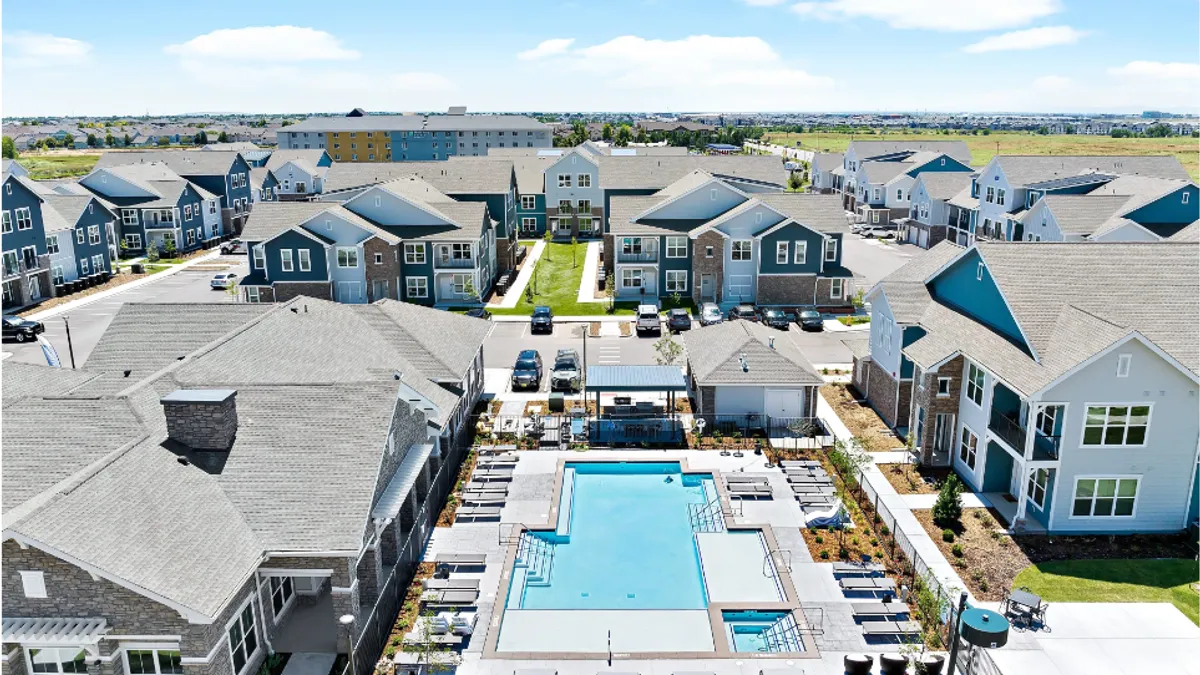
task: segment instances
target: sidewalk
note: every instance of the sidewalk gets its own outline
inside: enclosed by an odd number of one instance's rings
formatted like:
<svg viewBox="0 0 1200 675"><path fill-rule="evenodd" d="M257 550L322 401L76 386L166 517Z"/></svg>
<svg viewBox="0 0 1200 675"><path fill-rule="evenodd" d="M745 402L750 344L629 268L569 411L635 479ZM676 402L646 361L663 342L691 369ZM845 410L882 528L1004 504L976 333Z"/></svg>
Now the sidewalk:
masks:
<svg viewBox="0 0 1200 675"><path fill-rule="evenodd" d="M42 321L79 308L96 301L104 299L128 290L152 283L156 281L184 270L198 264L206 262L221 255L218 248L208 254L180 263L160 272L145 277L110 289L61 304L47 310L29 315L27 318L34 321Z"/></svg>
<svg viewBox="0 0 1200 675"><path fill-rule="evenodd" d="M537 263L547 244L544 240L539 240L534 245L528 255L517 277L508 289L500 303L489 303L488 307L507 308L514 308L518 304L533 273Z"/></svg>
<svg viewBox="0 0 1200 675"><path fill-rule="evenodd" d="M599 267L600 255L602 251L603 242L588 242L584 269L576 302L584 303L607 302L606 298L596 298L594 291Z"/></svg>
<svg viewBox="0 0 1200 675"><path fill-rule="evenodd" d="M634 321L636 317L632 315L615 315L603 314L592 316L553 316L554 324L566 323L615 322L630 322ZM493 315L491 320L495 322L529 322L530 317L526 315Z"/></svg>

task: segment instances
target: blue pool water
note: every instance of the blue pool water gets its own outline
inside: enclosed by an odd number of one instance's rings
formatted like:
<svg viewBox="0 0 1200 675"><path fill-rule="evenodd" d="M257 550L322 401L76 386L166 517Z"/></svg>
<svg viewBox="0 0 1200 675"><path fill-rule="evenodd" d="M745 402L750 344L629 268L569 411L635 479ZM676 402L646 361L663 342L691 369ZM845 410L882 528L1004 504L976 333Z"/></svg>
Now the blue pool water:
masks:
<svg viewBox="0 0 1200 675"><path fill-rule="evenodd" d="M529 609L704 609L707 603L698 554L689 518L688 504L704 504L716 495L711 475L682 475L679 463L569 463L566 468L575 470L573 490L563 489L563 500L570 499L571 504L560 504L560 510L570 508L568 536L540 532L535 535L552 546L553 555L546 578L526 584L522 575L514 574L508 606Z"/></svg>
<svg viewBox="0 0 1200 675"><path fill-rule="evenodd" d="M768 639L767 634L768 629L785 616L787 612L727 611L722 613L730 650L735 653L758 652L802 651L802 643L792 635Z"/></svg>

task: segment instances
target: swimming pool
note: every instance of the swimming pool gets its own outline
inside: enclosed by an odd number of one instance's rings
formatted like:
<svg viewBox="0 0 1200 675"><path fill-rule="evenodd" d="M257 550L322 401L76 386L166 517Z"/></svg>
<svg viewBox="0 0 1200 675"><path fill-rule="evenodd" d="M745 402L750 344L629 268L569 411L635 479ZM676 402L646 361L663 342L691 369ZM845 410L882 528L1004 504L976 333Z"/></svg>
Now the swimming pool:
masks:
<svg viewBox="0 0 1200 675"><path fill-rule="evenodd" d="M524 573L514 574L508 604L509 609L582 609L603 610L634 609L685 610L706 608L708 601L690 513L717 497L711 474L683 474L679 462L649 463L567 463L560 507L560 521L555 531L527 532L525 536L539 540L523 542L522 556L527 564Z"/></svg>

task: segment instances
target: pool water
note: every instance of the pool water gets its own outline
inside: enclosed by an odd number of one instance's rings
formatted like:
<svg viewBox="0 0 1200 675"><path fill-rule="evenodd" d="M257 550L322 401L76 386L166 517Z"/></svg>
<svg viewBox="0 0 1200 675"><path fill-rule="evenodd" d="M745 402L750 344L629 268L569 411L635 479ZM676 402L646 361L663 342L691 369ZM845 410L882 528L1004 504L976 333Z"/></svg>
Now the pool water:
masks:
<svg viewBox="0 0 1200 675"><path fill-rule="evenodd" d="M803 643L794 632L777 630L771 633L770 628L788 616L787 612L727 611L722 613L730 650L736 653L761 652L803 651Z"/></svg>
<svg viewBox="0 0 1200 675"><path fill-rule="evenodd" d="M528 583L515 573L508 606L524 609L705 609L707 601L699 557L688 512L688 504L705 504L716 495L711 474L682 474L680 463L613 463L569 463L574 475L573 489L564 489L560 510L569 509L569 523L559 523L558 531L569 535L547 532L529 533L545 542L553 552L547 573Z"/></svg>

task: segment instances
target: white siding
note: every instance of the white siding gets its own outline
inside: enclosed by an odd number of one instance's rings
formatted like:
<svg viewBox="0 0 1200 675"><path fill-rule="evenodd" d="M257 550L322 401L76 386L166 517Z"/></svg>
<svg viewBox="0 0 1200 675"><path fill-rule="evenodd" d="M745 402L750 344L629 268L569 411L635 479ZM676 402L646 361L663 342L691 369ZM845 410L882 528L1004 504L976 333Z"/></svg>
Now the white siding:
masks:
<svg viewBox="0 0 1200 675"><path fill-rule="evenodd" d="M760 386L716 386L715 391L715 402L714 407L716 414L728 415L762 414L764 409L764 388Z"/></svg>

